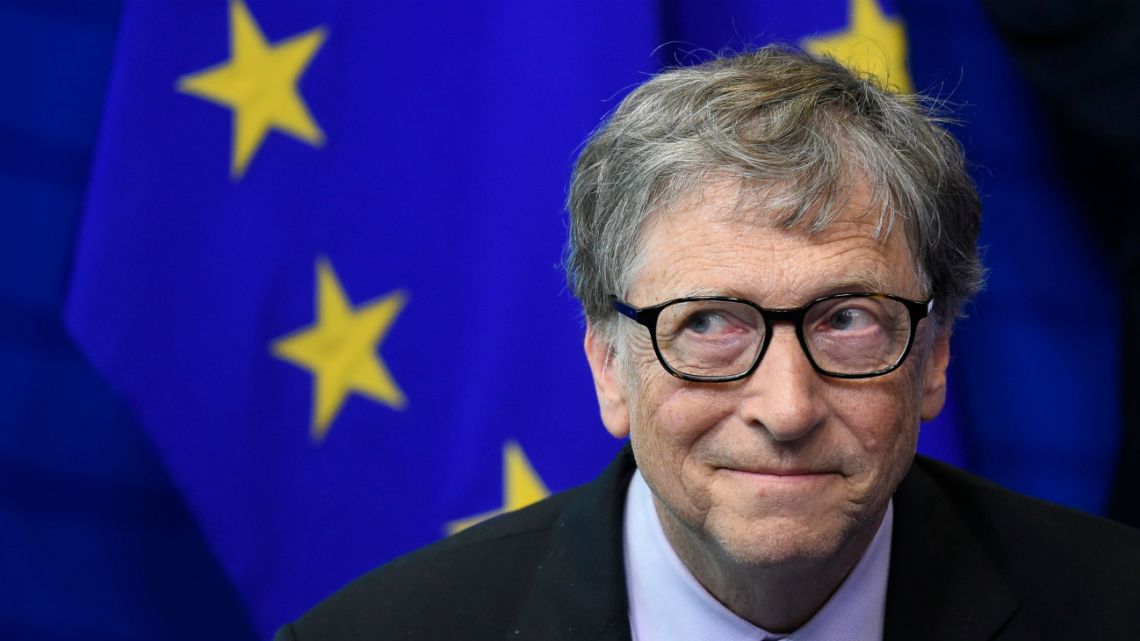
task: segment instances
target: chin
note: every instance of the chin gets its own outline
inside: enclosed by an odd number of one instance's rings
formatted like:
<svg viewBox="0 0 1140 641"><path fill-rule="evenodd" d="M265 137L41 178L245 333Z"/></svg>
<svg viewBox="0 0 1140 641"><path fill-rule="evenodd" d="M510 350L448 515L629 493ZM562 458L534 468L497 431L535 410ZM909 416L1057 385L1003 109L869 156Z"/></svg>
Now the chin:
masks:
<svg viewBox="0 0 1140 641"><path fill-rule="evenodd" d="M765 523L714 529L712 539L716 546L731 563L761 569L777 567L783 569L814 565L834 559L853 537L855 528L851 522L844 520L833 523L806 523L798 519L781 517L765 519Z"/></svg>

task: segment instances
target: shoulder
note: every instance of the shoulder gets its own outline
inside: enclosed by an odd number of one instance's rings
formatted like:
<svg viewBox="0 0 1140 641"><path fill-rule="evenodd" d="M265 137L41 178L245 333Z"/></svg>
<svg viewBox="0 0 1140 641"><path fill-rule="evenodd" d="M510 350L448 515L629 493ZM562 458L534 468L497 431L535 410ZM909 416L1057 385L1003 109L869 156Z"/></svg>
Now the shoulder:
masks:
<svg viewBox="0 0 1140 641"><path fill-rule="evenodd" d="M1140 563L1140 531L1104 518L1013 492L986 480L946 464L918 456L914 466L931 479L978 539L989 546L1016 558L1021 550L1030 553L1050 552L1055 561L1080 560L1085 563L1098 556L1106 556L1118 552L1133 552L1133 558L1127 560Z"/></svg>
<svg viewBox="0 0 1140 641"><path fill-rule="evenodd" d="M559 494L517 512L503 515L396 559L365 574L324 600L291 626L291 637L279 632L279 639L330 640L425 638L464 638L464 631L495 629L511 618L507 606L519 601L546 546L552 522L579 490Z"/></svg>
<svg viewBox="0 0 1140 641"><path fill-rule="evenodd" d="M909 525L911 537L921 529L932 546L957 545L962 541L943 534L950 527L962 527L1006 585L1019 606L1019 616L1037 622L1033 627L1050 633L1071 628L1084 631L1133 629L1140 597L1140 530L1041 500L1021 495L945 464L920 457L898 493L912 513L917 513L930 522ZM915 507L919 501L945 504L941 510L927 506ZM1131 638L1110 633L1103 638Z"/></svg>
<svg viewBox="0 0 1140 641"><path fill-rule="evenodd" d="M538 586L574 579L577 569L606 554L598 550L613 547L612 542L593 543L586 563L565 561L568 546L600 536L608 540L621 530L618 507L632 469L632 459L624 451L602 476L585 485L555 495L519 511L501 515L394 560L363 575L314 607L297 621L280 629L277 641L375 641L393 639L439 639L507 637L507 629L529 613L523 611Z"/></svg>

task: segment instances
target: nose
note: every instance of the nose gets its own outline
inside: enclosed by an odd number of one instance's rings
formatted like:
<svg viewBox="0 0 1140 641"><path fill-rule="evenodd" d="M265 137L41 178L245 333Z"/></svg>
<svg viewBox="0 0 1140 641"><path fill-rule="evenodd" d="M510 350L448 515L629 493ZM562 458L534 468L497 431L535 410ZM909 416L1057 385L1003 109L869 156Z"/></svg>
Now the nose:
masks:
<svg viewBox="0 0 1140 641"><path fill-rule="evenodd" d="M805 437L821 424L826 414L826 408L820 393L821 380L804 353L793 328L785 323L773 326L769 345L758 367L747 380L742 392L744 396L738 408L747 423L764 429L774 441L789 442Z"/></svg>

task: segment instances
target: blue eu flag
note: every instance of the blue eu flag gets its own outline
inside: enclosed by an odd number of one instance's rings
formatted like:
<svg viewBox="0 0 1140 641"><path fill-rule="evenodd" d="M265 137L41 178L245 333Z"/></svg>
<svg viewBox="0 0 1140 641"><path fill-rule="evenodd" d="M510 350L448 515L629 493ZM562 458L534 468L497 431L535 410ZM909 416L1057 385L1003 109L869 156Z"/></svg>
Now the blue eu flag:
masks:
<svg viewBox="0 0 1140 641"><path fill-rule="evenodd" d="M575 147L611 104L603 100L653 67L653 36L629 37L623 25L651 22L650 7L600 11L578 6L494 16L488 7L386 7L369 3L256 3L132 3L127 8L80 240L68 313L73 335L133 408L246 604L257 629L264 635L365 569L501 510L518 507L592 476L619 447L600 428L581 342L581 316L558 267L564 236L561 202Z"/></svg>

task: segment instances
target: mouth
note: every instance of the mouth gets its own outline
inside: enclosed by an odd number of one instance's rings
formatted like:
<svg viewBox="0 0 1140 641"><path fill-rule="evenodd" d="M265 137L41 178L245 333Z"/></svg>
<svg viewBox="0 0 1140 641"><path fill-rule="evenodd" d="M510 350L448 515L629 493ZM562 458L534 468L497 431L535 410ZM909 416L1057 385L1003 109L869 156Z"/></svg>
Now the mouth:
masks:
<svg viewBox="0 0 1140 641"><path fill-rule="evenodd" d="M810 491L821 488L841 478L838 472L826 470L802 469L765 469L724 467L717 471L726 475L734 482L744 484L761 494Z"/></svg>

